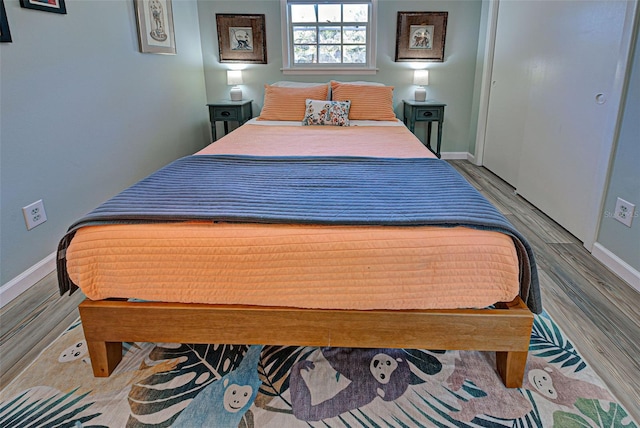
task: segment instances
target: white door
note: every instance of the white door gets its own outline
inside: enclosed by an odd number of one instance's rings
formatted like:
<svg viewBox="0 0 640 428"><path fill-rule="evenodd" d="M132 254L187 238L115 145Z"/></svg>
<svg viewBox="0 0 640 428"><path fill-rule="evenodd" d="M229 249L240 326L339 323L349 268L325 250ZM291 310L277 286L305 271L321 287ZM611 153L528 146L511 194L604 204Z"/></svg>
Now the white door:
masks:
<svg viewBox="0 0 640 428"><path fill-rule="evenodd" d="M597 168L610 121L615 119L618 106L608 100L612 94L621 48L627 2L621 1L501 1L499 5L493 73L484 154L486 167L512 184L520 194L583 241L589 232L587 227Z"/></svg>
<svg viewBox="0 0 640 428"><path fill-rule="evenodd" d="M529 95L527 62L530 54L523 47L519 36L521 23L511 17L518 15L520 9L519 2L502 0L499 4L493 65L486 129L485 146L483 156L483 165L514 187L517 185L519 162L527 115L528 103L524 101L528 99Z"/></svg>

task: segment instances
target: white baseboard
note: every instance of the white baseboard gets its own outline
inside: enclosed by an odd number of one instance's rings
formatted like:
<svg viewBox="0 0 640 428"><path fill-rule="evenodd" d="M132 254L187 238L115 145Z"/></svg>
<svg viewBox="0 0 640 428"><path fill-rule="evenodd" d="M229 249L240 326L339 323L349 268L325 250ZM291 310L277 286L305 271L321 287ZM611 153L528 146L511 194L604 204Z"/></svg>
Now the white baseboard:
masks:
<svg viewBox="0 0 640 428"><path fill-rule="evenodd" d="M442 152L441 155L441 159L450 160L467 160L470 155L468 152Z"/></svg>
<svg viewBox="0 0 640 428"><path fill-rule="evenodd" d="M640 292L640 272L635 269L599 243L597 241L593 246L592 251L592 255L618 276L635 289Z"/></svg>
<svg viewBox="0 0 640 428"><path fill-rule="evenodd" d="M0 287L0 308L3 307L46 276L56 269L56 256L57 252L54 252L22 273Z"/></svg>

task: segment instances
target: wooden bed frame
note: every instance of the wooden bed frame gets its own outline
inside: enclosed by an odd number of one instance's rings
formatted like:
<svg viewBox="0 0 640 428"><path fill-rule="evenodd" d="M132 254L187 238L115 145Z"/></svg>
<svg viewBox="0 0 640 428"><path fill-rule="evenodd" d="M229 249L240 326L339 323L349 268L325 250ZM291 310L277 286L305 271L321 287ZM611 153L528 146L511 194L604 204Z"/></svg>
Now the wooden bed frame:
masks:
<svg viewBox="0 0 640 428"><path fill-rule="evenodd" d="M130 302L120 299L93 301L88 299L80 304L79 310L95 377L108 377L122 359L122 342L143 342L251 344L377 348L411 348L416 349L496 351L497 370L505 385L510 388L522 386L534 315L518 296L513 302L497 303L495 309L411 310L353 310L303 309L279 307L141 302Z"/></svg>

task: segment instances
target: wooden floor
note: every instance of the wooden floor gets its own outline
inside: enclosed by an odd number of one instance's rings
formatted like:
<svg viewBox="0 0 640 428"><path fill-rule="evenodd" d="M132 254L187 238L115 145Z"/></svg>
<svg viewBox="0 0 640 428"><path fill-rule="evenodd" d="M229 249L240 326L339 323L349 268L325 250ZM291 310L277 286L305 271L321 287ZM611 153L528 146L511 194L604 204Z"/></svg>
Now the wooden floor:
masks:
<svg viewBox="0 0 640 428"><path fill-rule="evenodd" d="M484 168L474 166L466 161L450 161L460 172L505 214L508 219L529 239L537 257L544 307L587 361L605 382L616 397L636 419L640 421L640 313L640 294L605 268L587 252L579 241L522 198L516 195L511 187ZM52 273L0 311L0 386L4 386L14 378L78 316L77 305L84 297L79 292L70 297L58 297L56 274Z"/></svg>

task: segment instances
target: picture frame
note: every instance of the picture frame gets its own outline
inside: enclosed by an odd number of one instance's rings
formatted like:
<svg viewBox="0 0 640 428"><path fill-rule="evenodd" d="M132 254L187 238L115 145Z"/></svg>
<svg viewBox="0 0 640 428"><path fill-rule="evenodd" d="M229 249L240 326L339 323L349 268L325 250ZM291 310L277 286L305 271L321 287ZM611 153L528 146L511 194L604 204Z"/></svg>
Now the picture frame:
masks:
<svg viewBox="0 0 640 428"><path fill-rule="evenodd" d="M4 4L4 0L0 0L0 42L12 42L11 34L9 29L8 20Z"/></svg>
<svg viewBox="0 0 640 428"><path fill-rule="evenodd" d="M139 48L141 53L163 54L176 55L175 32L174 27L172 5L172 0L133 0L137 24Z"/></svg>
<svg viewBox="0 0 640 428"><path fill-rule="evenodd" d="M398 12L397 21L396 53L395 58L395 62L418 62L422 61L433 62L443 62L448 12Z"/></svg>
<svg viewBox="0 0 640 428"><path fill-rule="evenodd" d="M21 7L25 8L62 14L67 14L65 0L20 0Z"/></svg>
<svg viewBox="0 0 640 428"><path fill-rule="evenodd" d="M243 63L266 64L267 60L266 38L265 27L265 14L216 14L216 19L219 53L219 61L222 63Z"/></svg>

